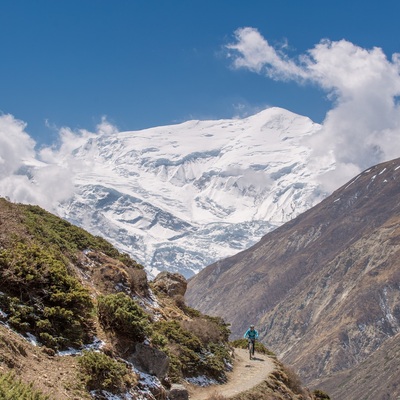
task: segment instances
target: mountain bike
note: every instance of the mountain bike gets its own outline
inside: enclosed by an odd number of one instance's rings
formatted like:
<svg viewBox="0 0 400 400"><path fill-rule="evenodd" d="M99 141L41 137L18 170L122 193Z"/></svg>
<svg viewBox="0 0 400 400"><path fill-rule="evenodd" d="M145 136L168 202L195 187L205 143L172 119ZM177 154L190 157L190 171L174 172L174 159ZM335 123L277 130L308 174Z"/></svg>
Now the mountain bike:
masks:
<svg viewBox="0 0 400 400"><path fill-rule="evenodd" d="M250 361L254 355L255 347L255 339L249 338L248 341L248 346Z"/></svg>

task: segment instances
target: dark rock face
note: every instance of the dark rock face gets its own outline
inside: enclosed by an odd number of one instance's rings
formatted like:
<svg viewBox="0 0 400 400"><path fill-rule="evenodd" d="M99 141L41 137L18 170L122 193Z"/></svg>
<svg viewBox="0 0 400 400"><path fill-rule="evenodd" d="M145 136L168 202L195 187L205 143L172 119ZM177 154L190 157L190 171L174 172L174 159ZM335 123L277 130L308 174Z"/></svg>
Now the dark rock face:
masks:
<svg viewBox="0 0 400 400"><path fill-rule="evenodd" d="M178 295L184 296L186 292L187 288L187 282L184 276L178 273L173 273L165 271L157 275L153 282L155 288L165 293L171 297Z"/></svg>
<svg viewBox="0 0 400 400"><path fill-rule="evenodd" d="M232 325L233 337L240 337L250 323L255 323L260 332L262 340L286 362L297 368L305 382L309 383L316 379L355 367L382 346L386 341L400 332L400 271L398 267L400 256L400 158L368 169L349 182L315 207L263 237L261 241L253 247L234 256L211 265L190 280L186 297L188 304L209 314L221 316Z"/></svg>
<svg viewBox="0 0 400 400"><path fill-rule="evenodd" d="M149 374L157 377L158 379L163 380L167 376L169 367L169 357L163 352L159 350L149 346L141 343L137 343L136 346L135 353L127 360L133 363L142 371Z"/></svg>

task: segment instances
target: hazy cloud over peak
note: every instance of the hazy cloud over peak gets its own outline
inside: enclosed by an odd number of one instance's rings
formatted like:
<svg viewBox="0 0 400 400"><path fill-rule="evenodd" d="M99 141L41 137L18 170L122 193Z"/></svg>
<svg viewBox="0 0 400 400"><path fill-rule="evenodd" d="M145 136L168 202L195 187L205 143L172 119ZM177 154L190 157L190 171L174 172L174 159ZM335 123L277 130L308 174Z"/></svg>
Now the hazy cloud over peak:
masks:
<svg viewBox="0 0 400 400"><path fill-rule="evenodd" d="M0 195L8 197L11 201L24 203L37 204L54 213L58 203L72 195L73 191L73 178L78 168L73 153L90 138L100 134L110 135L119 131L103 117L97 128L97 132L93 133L85 130L74 131L65 127L59 129L60 144L56 146L43 148L37 153L35 149L35 143L25 131L26 124L10 115L2 115L0 119Z"/></svg>
<svg viewBox="0 0 400 400"><path fill-rule="evenodd" d="M109 122L105 116L103 116L100 123L96 126L97 132L99 134L105 135L109 136L115 134L119 132L118 128L114 125Z"/></svg>

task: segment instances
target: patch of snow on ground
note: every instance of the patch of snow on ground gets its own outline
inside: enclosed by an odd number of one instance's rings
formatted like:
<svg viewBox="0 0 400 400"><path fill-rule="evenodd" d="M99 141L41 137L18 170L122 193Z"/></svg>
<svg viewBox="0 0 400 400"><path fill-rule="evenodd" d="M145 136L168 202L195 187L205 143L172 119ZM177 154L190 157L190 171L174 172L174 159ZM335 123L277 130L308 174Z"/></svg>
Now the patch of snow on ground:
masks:
<svg viewBox="0 0 400 400"><path fill-rule="evenodd" d="M161 383L157 377L137 370L136 368L133 368L134 372L139 375L140 379L139 380L140 384L145 385L143 386L157 388L161 386L162 386Z"/></svg>
<svg viewBox="0 0 400 400"><path fill-rule="evenodd" d="M162 318L162 314L158 311L156 311L161 309L161 307L158 302L156 297L152 291L153 290L149 289L149 296L147 297L143 297L136 295L132 296L132 299L138 302L140 306L144 308L147 312L153 315L153 320L157 321Z"/></svg>
<svg viewBox="0 0 400 400"><path fill-rule="evenodd" d="M360 176L359 174L355 179L350 182L345 188L346 189L350 186L355 182L357 181Z"/></svg>
<svg viewBox="0 0 400 400"><path fill-rule="evenodd" d="M37 339L34 335L30 333L26 333L26 337L27 339L32 345L37 346L39 345L39 343Z"/></svg>
<svg viewBox="0 0 400 400"><path fill-rule="evenodd" d="M133 400L138 398L136 397L134 398L130 393L120 394L114 394L104 390L100 392L98 391L94 391L90 392L91 396L96 399L99 398L107 400ZM98 396L100 395L101 397Z"/></svg>
<svg viewBox="0 0 400 400"><path fill-rule="evenodd" d="M69 349L62 351L58 351L57 355L62 356L76 355L80 355L83 351L87 350L91 350L98 351L105 345L105 342L95 337L93 343L87 345L80 349L67 348Z"/></svg>
<svg viewBox="0 0 400 400"><path fill-rule="evenodd" d="M199 377L194 377L186 378L186 381L189 383L203 387L209 386L212 385L219 384L219 382L213 379L209 378L205 376L197 376Z"/></svg>
<svg viewBox="0 0 400 400"><path fill-rule="evenodd" d="M151 392L150 388L155 389L158 391L162 389L162 385L159 379L155 376L144 373L138 370L133 366L132 365L132 369L139 377L139 382L138 386L142 388L138 391L140 392L145 396L149 396L153 398L152 392ZM150 397L145 397L143 398L147 399Z"/></svg>
<svg viewBox="0 0 400 400"><path fill-rule="evenodd" d="M149 289L149 297L147 299L151 306L158 309L160 308L160 306L158 302L156 297L151 289Z"/></svg>

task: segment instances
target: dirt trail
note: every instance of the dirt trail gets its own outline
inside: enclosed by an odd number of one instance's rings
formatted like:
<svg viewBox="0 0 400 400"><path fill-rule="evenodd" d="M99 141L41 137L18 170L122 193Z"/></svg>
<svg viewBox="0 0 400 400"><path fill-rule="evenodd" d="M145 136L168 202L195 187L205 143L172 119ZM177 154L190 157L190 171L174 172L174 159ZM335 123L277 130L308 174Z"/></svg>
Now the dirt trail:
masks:
<svg viewBox="0 0 400 400"><path fill-rule="evenodd" d="M276 368L272 359L266 355L259 354L255 353L255 359L249 360L248 351L243 349L235 348L235 358L232 371L228 373L228 383L221 385L214 385L206 387L202 387L191 385L187 386L191 400L206 400L213 394L218 394L228 398L252 388L266 379L269 374Z"/></svg>

